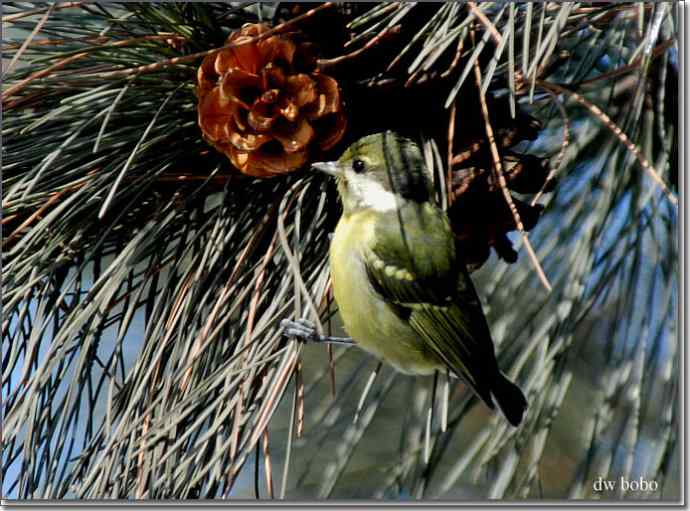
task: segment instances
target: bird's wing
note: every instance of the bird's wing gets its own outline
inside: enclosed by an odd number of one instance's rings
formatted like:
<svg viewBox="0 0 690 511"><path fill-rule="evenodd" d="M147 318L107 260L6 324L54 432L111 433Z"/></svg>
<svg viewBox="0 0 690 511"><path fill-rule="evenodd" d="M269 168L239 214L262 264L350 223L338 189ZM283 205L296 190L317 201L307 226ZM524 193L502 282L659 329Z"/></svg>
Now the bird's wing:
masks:
<svg viewBox="0 0 690 511"><path fill-rule="evenodd" d="M365 264L376 290L407 320L423 342L454 372L465 379L489 406L494 406L490 397L491 384L498 370L490 333L478 298L468 274L462 264L456 260L454 240L443 212L431 205L409 205L396 212L387 213L385 218L376 223L374 241L365 257Z"/></svg>

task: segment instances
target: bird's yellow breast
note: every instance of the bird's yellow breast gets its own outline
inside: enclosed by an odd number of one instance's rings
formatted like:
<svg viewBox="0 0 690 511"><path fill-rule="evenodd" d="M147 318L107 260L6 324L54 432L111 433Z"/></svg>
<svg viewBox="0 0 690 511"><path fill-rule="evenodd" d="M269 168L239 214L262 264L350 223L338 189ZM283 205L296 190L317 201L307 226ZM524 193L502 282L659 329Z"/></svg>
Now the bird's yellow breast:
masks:
<svg viewBox="0 0 690 511"><path fill-rule="evenodd" d="M364 254L374 242L375 226L379 216L374 212L366 210L342 216L336 228L330 247L330 260L334 294L345 329L359 346L391 364L404 373L429 374L442 366L433 354L427 350L417 334L408 323L397 315L394 310L373 287L366 269Z"/></svg>

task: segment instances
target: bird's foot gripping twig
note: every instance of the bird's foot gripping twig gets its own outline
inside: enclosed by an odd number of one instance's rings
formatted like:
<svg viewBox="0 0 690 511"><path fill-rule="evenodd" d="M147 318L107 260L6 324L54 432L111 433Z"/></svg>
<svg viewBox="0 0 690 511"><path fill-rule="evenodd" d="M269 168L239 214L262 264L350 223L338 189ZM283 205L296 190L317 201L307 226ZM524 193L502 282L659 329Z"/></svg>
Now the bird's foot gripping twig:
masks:
<svg viewBox="0 0 690 511"><path fill-rule="evenodd" d="M290 320L286 319L281 321L281 327L285 336L290 337L296 337L306 342L315 342L350 346L354 345L354 341L348 337L341 337L325 336L318 334L314 324L310 321L305 319Z"/></svg>

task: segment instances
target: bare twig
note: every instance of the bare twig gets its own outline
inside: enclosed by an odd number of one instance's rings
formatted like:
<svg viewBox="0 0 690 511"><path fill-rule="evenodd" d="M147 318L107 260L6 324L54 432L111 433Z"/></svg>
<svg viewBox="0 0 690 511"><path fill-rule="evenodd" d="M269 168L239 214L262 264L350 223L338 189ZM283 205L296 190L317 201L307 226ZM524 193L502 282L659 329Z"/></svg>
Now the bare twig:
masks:
<svg viewBox="0 0 690 511"><path fill-rule="evenodd" d="M549 89L560 94L564 94L574 99L588 110L608 128L626 147L635 157L643 168L660 188L672 204L678 206L678 199L671 191L652 165L629 138L615 123L609 116L598 107L577 93L555 84L537 79L538 84L545 89Z"/></svg>
<svg viewBox="0 0 690 511"><path fill-rule="evenodd" d="M488 109L485 97L481 89L481 74L478 62L475 62L474 70L478 89L482 113L485 123L486 134L490 145L494 166L494 171L501 189L504 197L512 213L517 229L521 235L529 256L542 283L547 290L551 291L551 286L537 258L526 234L525 229L511 195L508 189L502 167L501 161L490 120Z"/></svg>
<svg viewBox="0 0 690 511"><path fill-rule="evenodd" d="M318 68L323 71L338 65L346 61L354 59L358 57L363 53L380 43L385 37L399 33L400 29L400 25L394 25L396 26L386 28L370 40L362 47L347 54L329 59L319 59L317 62Z"/></svg>
<svg viewBox="0 0 690 511"><path fill-rule="evenodd" d="M76 7L89 3L81 1L79 2L72 2L53 4L49 4L49 6L30 10L27 10L2 17L2 23L10 23L22 18L35 15L40 14L46 11L54 11Z"/></svg>
<svg viewBox="0 0 690 511"><path fill-rule="evenodd" d="M603 80L607 80L637 70L642 62L643 56L641 55L634 59L631 63L580 82L575 85L578 87L585 85L589 85ZM655 58L663 54L667 50L677 44L677 40L670 38L658 44L651 53L651 58Z"/></svg>
<svg viewBox="0 0 690 511"><path fill-rule="evenodd" d="M33 73L26 78L6 89L0 96L4 102L9 98L15 95L22 90L33 81L46 77L72 63L90 55L91 51L84 51L63 59L45 68ZM108 45L96 46L93 49L98 49L104 47L110 47L114 48L137 44L144 41L161 40L170 39L169 35L148 35L114 42ZM107 73L104 73L99 75L104 78ZM128 72L126 75L137 74Z"/></svg>
<svg viewBox="0 0 690 511"><path fill-rule="evenodd" d="M281 32L295 24L300 22L320 11L335 6L333 2L328 2L283 23L258 35L239 42L234 42L214 49L183 56L168 59L154 63L121 70L98 73L99 78L125 77L137 74L144 74L157 71L163 68L194 61L207 56L215 54L226 49L238 47L254 43ZM1 96L3 101L17 93L32 81L46 76L77 60L86 57L91 52L81 52L58 62L51 66L35 73L18 83L7 89ZM118 41L107 46L116 47L123 46L144 40L161 39L165 40L171 38L167 35L157 36L151 35L122 41Z"/></svg>
<svg viewBox="0 0 690 511"><path fill-rule="evenodd" d="M448 68L441 73L440 77L445 78L449 76L457 67L459 63L461 58L464 45L464 38L460 37L458 41L458 46L457 44L456 52L452 61Z"/></svg>
<svg viewBox="0 0 690 511"><path fill-rule="evenodd" d="M14 55L7 68L3 73L3 79L5 79L9 73L13 70L20 57L43 26L48 19L56 4L50 4L49 8L41 19L36 24L36 25L32 31L22 44L18 51Z"/></svg>
<svg viewBox="0 0 690 511"><path fill-rule="evenodd" d="M552 166L541 188L531 201L531 205L535 205L541 197L547 187L559 170L570 142L570 122L564 107L558 99L557 95L553 93L554 92L548 89L547 90L560 113L563 126L563 133L561 146L558 154L555 159L555 162Z"/></svg>
<svg viewBox="0 0 690 511"><path fill-rule="evenodd" d="M455 135L456 102L454 100L451 106L449 117L447 144L448 144L447 153L447 173L445 186L446 186L448 201L448 208L452 205L454 198L452 187L452 177L453 155L453 143Z"/></svg>
<svg viewBox="0 0 690 511"><path fill-rule="evenodd" d="M470 1L466 3L472 12L477 18L485 27L490 33L494 41L497 46L501 44L502 40L502 36L495 26L486 16L482 10L478 8L477 3Z"/></svg>
<svg viewBox="0 0 690 511"><path fill-rule="evenodd" d="M33 213L7 237L2 240L2 247L7 246L12 241L20 235L22 231L32 224L36 219L40 218L43 213L51 206L57 202L65 193L72 190L66 189L59 192L54 193L44 204Z"/></svg>

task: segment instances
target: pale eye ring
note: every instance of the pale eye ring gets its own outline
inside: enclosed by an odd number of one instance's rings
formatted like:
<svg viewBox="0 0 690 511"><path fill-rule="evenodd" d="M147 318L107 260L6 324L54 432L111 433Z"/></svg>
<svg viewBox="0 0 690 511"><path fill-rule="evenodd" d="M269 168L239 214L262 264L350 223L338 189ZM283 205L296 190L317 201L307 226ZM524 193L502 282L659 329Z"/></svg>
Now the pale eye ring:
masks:
<svg viewBox="0 0 690 511"><path fill-rule="evenodd" d="M352 168L356 173L360 173L364 171L366 167L365 162L359 159L355 159L352 164Z"/></svg>

